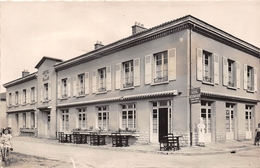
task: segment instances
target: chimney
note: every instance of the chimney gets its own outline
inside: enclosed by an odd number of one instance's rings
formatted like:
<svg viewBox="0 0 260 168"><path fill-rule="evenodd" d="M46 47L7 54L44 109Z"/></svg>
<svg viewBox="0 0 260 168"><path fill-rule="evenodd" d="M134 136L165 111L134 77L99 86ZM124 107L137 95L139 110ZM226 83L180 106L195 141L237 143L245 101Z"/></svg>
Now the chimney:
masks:
<svg viewBox="0 0 260 168"><path fill-rule="evenodd" d="M24 77L28 75L29 75L29 74L28 70L24 70L23 72L22 70L22 77Z"/></svg>
<svg viewBox="0 0 260 168"><path fill-rule="evenodd" d="M136 21L134 26L132 26L132 33L133 35L144 30L146 30L146 28L144 28L144 25L140 23L137 22Z"/></svg>
<svg viewBox="0 0 260 168"><path fill-rule="evenodd" d="M100 48L104 46L101 41L97 41L95 45L94 43L95 50L96 49Z"/></svg>

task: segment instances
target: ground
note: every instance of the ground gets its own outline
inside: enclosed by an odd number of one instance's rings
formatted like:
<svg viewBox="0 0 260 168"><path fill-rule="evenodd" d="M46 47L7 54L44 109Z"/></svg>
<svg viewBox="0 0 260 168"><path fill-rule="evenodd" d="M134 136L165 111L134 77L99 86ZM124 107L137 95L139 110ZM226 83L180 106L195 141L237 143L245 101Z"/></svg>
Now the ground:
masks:
<svg viewBox="0 0 260 168"><path fill-rule="evenodd" d="M10 157L10 166L6 166L9 168L69 168L73 167L71 163L62 162L62 161L48 159L41 157L27 155L19 153L13 152L12 151L12 155Z"/></svg>

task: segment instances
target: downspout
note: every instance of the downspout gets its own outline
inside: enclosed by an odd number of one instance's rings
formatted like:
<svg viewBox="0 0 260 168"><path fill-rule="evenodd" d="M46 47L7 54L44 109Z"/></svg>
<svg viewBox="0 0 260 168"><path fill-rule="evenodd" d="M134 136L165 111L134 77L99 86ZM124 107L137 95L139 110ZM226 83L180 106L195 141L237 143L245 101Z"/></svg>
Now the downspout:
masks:
<svg viewBox="0 0 260 168"><path fill-rule="evenodd" d="M190 28L190 33L189 44L190 42L189 47L189 52L190 66L190 70L189 74L190 72L189 77L190 75L189 82L190 86L189 88L191 91L192 87L192 70L191 66L192 64L191 57L192 59L191 50L191 44L192 30L195 26L194 27L194 23ZM193 135L192 120L192 106L189 100L189 104L190 118L189 124L190 128L190 145L191 147L193 143L192 139ZM190 95L190 90L189 93Z"/></svg>
<svg viewBox="0 0 260 168"><path fill-rule="evenodd" d="M57 127L58 128L57 124L58 125L57 121L58 121L57 117L58 119L58 107L57 109L58 103L58 73L55 69L56 77L56 95L55 99L56 103L55 101L56 105L56 108L55 106L56 110L56 120L55 133L56 139L58 135Z"/></svg>

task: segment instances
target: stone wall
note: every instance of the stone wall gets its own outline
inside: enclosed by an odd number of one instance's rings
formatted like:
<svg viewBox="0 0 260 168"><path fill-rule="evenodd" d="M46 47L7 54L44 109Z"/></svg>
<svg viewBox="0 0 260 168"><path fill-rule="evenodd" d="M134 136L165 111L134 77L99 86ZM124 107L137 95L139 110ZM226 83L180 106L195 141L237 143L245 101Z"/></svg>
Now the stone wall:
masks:
<svg viewBox="0 0 260 168"><path fill-rule="evenodd" d="M244 131L238 131L238 138L236 139L241 140L247 139L246 138L246 132Z"/></svg>
<svg viewBox="0 0 260 168"><path fill-rule="evenodd" d="M134 137L133 140L131 137L131 140L133 142L129 142L132 143L135 144L133 143L142 144L149 144L149 136L148 132L139 132L135 134L140 134L138 135L140 136L136 137L136 141Z"/></svg>
<svg viewBox="0 0 260 168"><path fill-rule="evenodd" d="M218 131L217 133L216 131L216 142L225 142L226 140L226 132L222 131Z"/></svg>

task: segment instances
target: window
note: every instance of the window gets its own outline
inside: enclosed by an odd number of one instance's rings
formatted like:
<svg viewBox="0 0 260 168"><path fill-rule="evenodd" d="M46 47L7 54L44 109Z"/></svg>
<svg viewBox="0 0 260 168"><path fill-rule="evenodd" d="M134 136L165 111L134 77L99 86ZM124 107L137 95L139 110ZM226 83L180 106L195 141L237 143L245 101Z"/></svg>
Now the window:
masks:
<svg viewBox="0 0 260 168"><path fill-rule="evenodd" d="M26 128L26 122L27 124L26 119L26 113L23 113L23 128Z"/></svg>
<svg viewBox="0 0 260 168"><path fill-rule="evenodd" d="M35 94L36 95L35 87L32 87L31 90L31 103L35 103L36 101L35 96L36 98Z"/></svg>
<svg viewBox="0 0 260 168"><path fill-rule="evenodd" d="M16 106L19 105L19 92L17 90L15 93L15 104Z"/></svg>
<svg viewBox="0 0 260 168"><path fill-rule="evenodd" d="M205 125L205 133L211 133L211 102L205 101L201 101L201 116L203 119L203 121Z"/></svg>
<svg viewBox="0 0 260 168"><path fill-rule="evenodd" d="M136 106L133 102L132 104L126 104L122 105L122 128L136 128Z"/></svg>
<svg viewBox="0 0 260 168"><path fill-rule="evenodd" d="M211 84L218 84L219 82L219 56L216 54L197 48L197 80L204 82L202 83Z"/></svg>
<svg viewBox="0 0 260 168"><path fill-rule="evenodd" d="M67 98L68 96L68 91L67 82L67 78L63 79L62 80L62 98Z"/></svg>
<svg viewBox="0 0 260 168"><path fill-rule="evenodd" d="M84 95L85 95L85 90L84 77L85 75L84 74L80 74L79 76L78 74L78 94L79 96Z"/></svg>
<svg viewBox="0 0 260 168"><path fill-rule="evenodd" d="M12 99L13 101L12 93L9 93L9 98L8 99L9 103L8 101L9 106L12 106Z"/></svg>
<svg viewBox="0 0 260 168"><path fill-rule="evenodd" d="M223 57L223 85L233 89L240 88L240 64L237 60L236 62L225 57Z"/></svg>
<svg viewBox="0 0 260 168"><path fill-rule="evenodd" d="M235 87L235 74L234 65L234 61L228 59L228 86L233 87Z"/></svg>
<svg viewBox="0 0 260 168"><path fill-rule="evenodd" d="M226 103L226 132L234 132L234 104L228 103Z"/></svg>
<svg viewBox="0 0 260 168"><path fill-rule="evenodd" d="M252 123L252 112L253 106L245 105L245 125L246 131L252 131L253 130Z"/></svg>
<svg viewBox="0 0 260 168"><path fill-rule="evenodd" d="M48 101L49 100L48 96L49 90L48 83L46 83L45 85L44 83L44 88L43 97L44 101Z"/></svg>
<svg viewBox="0 0 260 168"><path fill-rule="evenodd" d="M106 128L107 130L109 127L109 107L107 106L99 106L98 108L97 106L98 112L98 127L104 129Z"/></svg>
<svg viewBox="0 0 260 168"><path fill-rule="evenodd" d="M23 104L26 104L27 102L26 103L27 97L26 89L24 89L23 92Z"/></svg>
<svg viewBox="0 0 260 168"><path fill-rule="evenodd" d="M103 69L99 69L98 72L98 76L99 74L98 79L98 92L105 92L106 90L106 70L104 67Z"/></svg>
<svg viewBox="0 0 260 168"><path fill-rule="evenodd" d="M68 132L69 130L69 110L61 110L62 114L62 129L64 132Z"/></svg>
<svg viewBox="0 0 260 168"><path fill-rule="evenodd" d="M87 126L87 116L86 109L84 108L79 108L78 111L78 123L79 121L78 127L81 128L86 128Z"/></svg>
<svg viewBox="0 0 260 168"><path fill-rule="evenodd" d="M124 63L123 62L124 75L123 73L124 77L123 79L124 85L123 83L123 88L133 87L134 85L133 86L134 82L133 79L134 75L133 62L134 61L129 61Z"/></svg>
<svg viewBox="0 0 260 168"><path fill-rule="evenodd" d="M35 128L35 113L33 112L31 112L31 128Z"/></svg>
<svg viewBox="0 0 260 168"><path fill-rule="evenodd" d="M160 53L154 54L155 65L154 70L155 68L155 72L154 83L158 83L166 81L168 81L168 59L167 52L164 52Z"/></svg>
<svg viewBox="0 0 260 168"><path fill-rule="evenodd" d="M255 91L256 93L257 89L257 68L249 66L245 64L244 65L244 89L251 92Z"/></svg>

